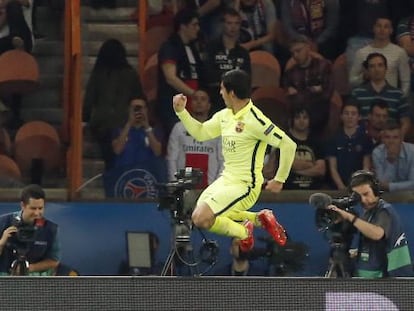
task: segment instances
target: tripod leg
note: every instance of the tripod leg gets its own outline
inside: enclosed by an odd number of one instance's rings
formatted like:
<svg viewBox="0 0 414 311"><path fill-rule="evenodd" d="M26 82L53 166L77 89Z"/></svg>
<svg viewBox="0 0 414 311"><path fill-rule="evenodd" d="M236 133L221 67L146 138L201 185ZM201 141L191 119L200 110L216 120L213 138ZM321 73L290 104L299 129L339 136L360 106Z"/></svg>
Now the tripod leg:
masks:
<svg viewBox="0 0 414 311"><path fill-rule="evenodd" d="M171 269L171 273L173 273L173 262L175 255L176 250L174 249L176 248L172 247L168 255L165 263L162 270L161 275L162 276L166 276L169 269L170 271Z"/></svg>

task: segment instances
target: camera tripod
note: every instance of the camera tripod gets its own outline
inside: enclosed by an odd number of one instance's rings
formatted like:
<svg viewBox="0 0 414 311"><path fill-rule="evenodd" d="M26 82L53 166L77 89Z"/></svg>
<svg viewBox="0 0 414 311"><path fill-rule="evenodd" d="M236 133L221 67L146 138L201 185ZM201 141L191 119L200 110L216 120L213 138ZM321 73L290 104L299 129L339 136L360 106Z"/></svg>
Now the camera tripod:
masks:
<svg viewBox="0 0 414 311"><path fill-rule="evenodd" d="M174 274L174 270L177 274L177 267L180 263L185 266L189 269L188 275L199 275L198 266L198 262L195 261L193 250L190 237L191 233L191 221L187 220L182 220L176 217L178 215L173 215L172 232L172 236L170 250L165 263L161 272L161 276L166 276L169 271L171 276Z"/></svg>
<svg viewBox="0 0 414 311"><path fill-rule="evenodd" d="M331 243L331 252L330 263L328 269L325 274L325 277L330 278L339 278L337 277L346 278L351 277L351 276L348 270L349 264L348 265L349 260L349 256L345 246L341 243Z"/></svg>
<svg viewBox="0 0 414 311"><path fill-rule="evenodd" d="M10 274L13 276L24 276L29 275L29 263L26 256L27 252L27 250L18 248L13 251L16 253L16 259L12 262L10 270Z"/></svg>

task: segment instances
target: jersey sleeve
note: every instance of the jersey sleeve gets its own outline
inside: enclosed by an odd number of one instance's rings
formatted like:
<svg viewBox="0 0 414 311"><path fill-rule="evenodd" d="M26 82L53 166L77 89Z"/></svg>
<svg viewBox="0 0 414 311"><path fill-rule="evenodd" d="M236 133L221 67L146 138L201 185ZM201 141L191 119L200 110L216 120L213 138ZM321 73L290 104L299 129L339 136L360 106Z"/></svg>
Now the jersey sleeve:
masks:
<svg viewBox="0 0 414 311"><path fill-rule="evenodd" d="M185 128L189 133L192 137L201 142L204 141L213 139L221 135L220 118L218 112L210 119L202 123L192 117L188 111L185 109L181 112L177 113L178 118L181 120Z"/></svg>

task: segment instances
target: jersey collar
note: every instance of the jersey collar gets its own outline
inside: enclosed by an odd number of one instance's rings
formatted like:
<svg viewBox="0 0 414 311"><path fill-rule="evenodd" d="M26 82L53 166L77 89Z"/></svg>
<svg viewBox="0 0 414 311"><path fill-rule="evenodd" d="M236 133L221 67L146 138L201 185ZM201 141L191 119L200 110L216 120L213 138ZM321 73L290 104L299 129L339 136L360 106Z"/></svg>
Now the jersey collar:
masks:
<svg viewBox="0 0 414 311"><path fill-rule="evenodd" d="M234 119L238 119L248 112L251 108L252 108L253 104L250 98L249 101L247 105L235 114L233 116Z"/></svg>

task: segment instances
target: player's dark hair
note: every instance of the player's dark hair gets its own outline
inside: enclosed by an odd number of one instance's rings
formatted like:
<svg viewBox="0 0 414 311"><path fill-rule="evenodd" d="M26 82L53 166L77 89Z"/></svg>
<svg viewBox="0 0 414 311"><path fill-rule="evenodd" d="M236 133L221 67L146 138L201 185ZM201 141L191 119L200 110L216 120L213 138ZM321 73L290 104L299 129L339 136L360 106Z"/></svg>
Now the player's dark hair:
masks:
<svg viewBox="0 0 414 311"><path fill-rule="evenodd" d="M233 91L237 98L242 99L250 98L251 94L251 79L249 75L244 71L239 69L235 69L227 72L223 74L222 78L222 82L225 89L229 92Z"/></svg>

